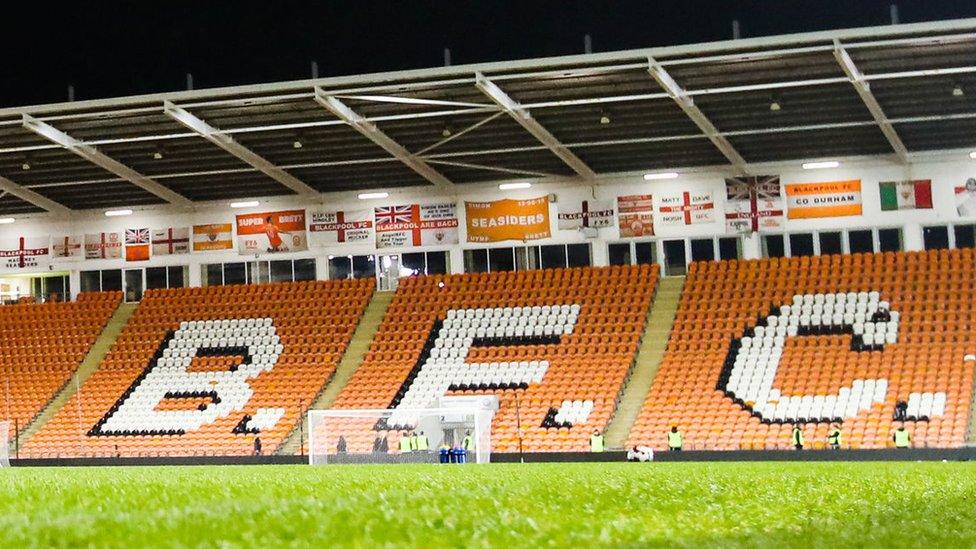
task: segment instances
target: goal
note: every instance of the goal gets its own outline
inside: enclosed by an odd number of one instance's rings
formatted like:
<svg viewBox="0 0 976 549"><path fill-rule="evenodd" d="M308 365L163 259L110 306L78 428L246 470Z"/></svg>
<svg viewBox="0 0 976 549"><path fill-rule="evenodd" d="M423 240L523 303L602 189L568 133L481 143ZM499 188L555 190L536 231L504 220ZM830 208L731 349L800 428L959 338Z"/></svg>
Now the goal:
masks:
<svg viewBox="0 0 976 549"><path fill-rule="evenodd" d="M494 410L469 405L416 409L337 409L309 411L309 463L314 465L327 464L410 463L443 463L441 448L453 450L443 457L449 462L486 463L490 462L491 440L490 428ZM426 444L417 444L420 448L405 450L410 447L408 436L424 437ZM469 446L463 454L463 460L458 458L467 438Z"/></svg>
<svg viewBox="0 0 976 549"><path fill-rule="evenodd" d="M0 445L0 467L9 467L10 465L9 461L10 431L10 421L0 421L0 441L3 441Z"/></svg>

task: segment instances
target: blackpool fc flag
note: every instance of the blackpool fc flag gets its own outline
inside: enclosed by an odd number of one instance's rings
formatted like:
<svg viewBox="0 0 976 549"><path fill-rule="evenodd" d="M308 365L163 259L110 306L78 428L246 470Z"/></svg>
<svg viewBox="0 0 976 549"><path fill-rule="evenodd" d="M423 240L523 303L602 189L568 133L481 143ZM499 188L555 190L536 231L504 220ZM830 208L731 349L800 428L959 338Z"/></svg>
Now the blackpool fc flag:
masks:
<svg viewBox="0 0 976 549"><path fill-rule="evenodd" d="M119 233L114 232L108 233L104 233L85 234L85 259L117 259L121 258L122 252L122 240Z"/></svg>
<svg viewBox="0 0 976 549"><path fill-rule="evenodd" d="M26 237L20 236L0 240L0 267L10 270L46 268L50 261L49 237Z"/></svg>
<svg viewBox="0 0 976 549"><path fill-rule="evenodd" d="M561 201L558 206L558 230L569 230L578 229L582 227L597 228L609 227L613 224L614 210L611 204L607 202L592 200L582 200L569 202Z"/></svg>
<svg viewBox="0 0 976 549"><path fill-rule="evenodd" d="M451 203L423 205L414 204L377 207L374 212L375 220L376 248L407 247L458 244L458 220L455 204Z"/></svg>

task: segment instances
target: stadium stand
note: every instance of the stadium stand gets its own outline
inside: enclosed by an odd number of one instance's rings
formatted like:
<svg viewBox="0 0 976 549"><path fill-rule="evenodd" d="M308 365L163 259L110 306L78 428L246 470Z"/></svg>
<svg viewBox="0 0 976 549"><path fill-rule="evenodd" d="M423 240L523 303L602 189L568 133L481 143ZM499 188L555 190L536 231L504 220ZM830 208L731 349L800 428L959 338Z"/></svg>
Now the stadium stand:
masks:
<svg viewBox="0 0 976 549"><path fill-rule="evenodd" d="M68 382L72 374L85 357L101 331L122 299L122 292L80 293L76 302L35 304L28 302L0 307L0 380L3 393L1 415L12 422L9 437L13 439L15 423L22 431L36 417L64 384Z"/></svg>
<svg viewBox="0 0 976 549"><path fill-rule="evenodd" d="M972 368L964 366L964 357L976 350L976 298L974 249L865 254L698 263L691 264L666 355L627 445L646 444L662 450L666 445L666 429L677 424L685 434L685 449L771 449L788 447L792 421L805 422L804 435L814 448L822 447L831 421L843 421L845 444L853 448L882 448L890 446L891 434L901 422L893 420L896 402L907 401L908 428L917 447L959 447L965 442L973 382Z"/></svg>
<svg viewBox="0 0 976 549"><path fill-rule="evenodd" d="M104 361L76 395L29 441L21 454L29 457L241 455L252 454L254 435L260 436L264 453L273 453L298 422L305 408L328 382L375 287L374 279L149 290Z"/></svg>
<svg viewBox="0 0 976 549"><path fill-rule="evenodd" d="M409 407L435 406L437 398L446 394L498 394L501 405L492 425L492 452L515 452L519 447L517 424L521 423L523 451L586 451L591 431L604 429L614 413L619 394L633 363L659 274L658 267L644 265L434 276L403 279L363 362L335 402L335 408L391 408L404 411L399 421L395 414L385 427L409 426ZM349 453L370 451L377 435L369 429L349 429L344 434ZM397 448L401 432L393 429L388 436L389 448Z"/></svg>

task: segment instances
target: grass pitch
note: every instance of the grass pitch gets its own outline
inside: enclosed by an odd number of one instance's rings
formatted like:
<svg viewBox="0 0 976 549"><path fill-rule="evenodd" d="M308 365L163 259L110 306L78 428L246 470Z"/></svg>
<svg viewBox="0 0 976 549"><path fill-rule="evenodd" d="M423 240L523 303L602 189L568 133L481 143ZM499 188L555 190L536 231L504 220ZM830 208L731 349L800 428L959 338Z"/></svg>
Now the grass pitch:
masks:
<svg viewBox="0 0 976 549"><path fill-rule="evenodd" d="M247 466L235 467L17 468L0 470L0 546L246 546L250 547L315 546L529 547L652 546L930 546L935 547L976 546L976 465L961 463L616 463L608 464L497 464L486 466Z"/></svg>

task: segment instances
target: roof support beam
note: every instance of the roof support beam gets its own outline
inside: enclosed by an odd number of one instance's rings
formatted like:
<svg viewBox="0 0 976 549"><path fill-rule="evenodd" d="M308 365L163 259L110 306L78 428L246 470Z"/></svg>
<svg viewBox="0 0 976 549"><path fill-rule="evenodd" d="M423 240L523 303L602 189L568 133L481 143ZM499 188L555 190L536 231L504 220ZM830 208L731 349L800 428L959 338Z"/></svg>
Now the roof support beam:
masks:
<svg viewBox="0 0 976 549"><path fill-rule="evenodd" d="M357 113L336 97L327 94L320 88L315 88L315 100L327 110L389 153L415 172L429 181L436 187L443 189L451 189L455 185L450 180L423 160L417 157L382 131L376 125Z"/></svg>
<svg viewBox="0 0 976 549"><path fill-rule="evenodd" d="M666 69L650 57L649 62L649 73L705 135L728 160L736 170L742 173L746 173L747 162L737 151L729 140L724 136L695 104L693 98L677 83Z"/></svg>
<svg viewBox="0 0 976 549"><path fill-rule="evenodd" d="M73 211L61 204L45 197L10 180L4 177L0 176L0 190L4 191L4 195L9 194L46 210L51 213L62 215L68 215Z"/></svg>
<svg viewBox="0 0 976 549"><path fill-rule="evenodd" d="M835 40L833 54L859 95L899 159L904 164L908 162L908 150L887 117L871 91L870 86L848 53L839 41Z"/></svg>
<svg viewBox="0 0 976 549"><path fill-rule="evenodd" d="M318 191L253 151L237 142L233 137L208 124L207 122L169 101L164 101L164 113L171 118L192 130L202 137L291 190L300 195L319 195Z"/></svg>
<svg viewBox="0 0 976 549"><path fill-rule="evenodd" d="M67 150L137 186L153 194L174 205L191 208L192 201L144 175L98 151L95 147L86 144L76 139L45 122L36 119L25 113L22 118L23 127L59 145Z"/></svg>
<svg viewBox="0 0 976 549"><path fill-rule="evenodd" d="M564 145L550 132L531 116L530 112L523 107L493 82L479 72L476 76L475 86L491 99L514 119L518 123L575 172L586 179L594 179L597 175L591 168Z"/></svg>

